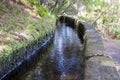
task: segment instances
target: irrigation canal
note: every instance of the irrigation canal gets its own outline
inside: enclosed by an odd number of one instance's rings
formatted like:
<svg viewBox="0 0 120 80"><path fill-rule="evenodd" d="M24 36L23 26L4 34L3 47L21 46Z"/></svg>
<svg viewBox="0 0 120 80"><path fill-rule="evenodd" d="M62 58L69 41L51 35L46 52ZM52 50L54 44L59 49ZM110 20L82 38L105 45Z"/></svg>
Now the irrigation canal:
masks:
<svg viewBox="0 0 120 80"><path fill-rule="evenodd" d="M29 70L23 74L16 78L11 79L14 80L81 80L80 78L82 70L81 68L82 58L82 46L81 41L78 36L75 30L68 26L64 23L58 23L55 30L54 40L53 40L52 44L49 49L47 49L45 53L42 56L38 62L36 63L33 62L32 65L29 65L29 66L36 65ZM40 52L39 54L41 54Z"/></svg>

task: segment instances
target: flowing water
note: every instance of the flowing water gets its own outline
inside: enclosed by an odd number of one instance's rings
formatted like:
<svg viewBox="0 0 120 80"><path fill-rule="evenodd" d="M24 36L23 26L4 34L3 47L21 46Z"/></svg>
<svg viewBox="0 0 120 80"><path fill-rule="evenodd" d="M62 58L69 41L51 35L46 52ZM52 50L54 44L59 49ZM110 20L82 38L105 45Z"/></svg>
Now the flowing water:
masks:
<svg viewBox="0 0 120 80"><path fill-rule="evenodd" d="M40 60L34 68L28 71L24 74L18 79L17 80L48 80L80 80L81 76L81 71L82 55L82 45L80 39L79 40L78 36L74 30L69 26L68 27L65 23L61 23L63 24L60 24L56 27L54 39L53 45L52 45L50 50L46 52L50 52L48 53L44 53L46 54L41 57L43 57L42 60ZM33 64L34 66L34 63Z"/></svg>

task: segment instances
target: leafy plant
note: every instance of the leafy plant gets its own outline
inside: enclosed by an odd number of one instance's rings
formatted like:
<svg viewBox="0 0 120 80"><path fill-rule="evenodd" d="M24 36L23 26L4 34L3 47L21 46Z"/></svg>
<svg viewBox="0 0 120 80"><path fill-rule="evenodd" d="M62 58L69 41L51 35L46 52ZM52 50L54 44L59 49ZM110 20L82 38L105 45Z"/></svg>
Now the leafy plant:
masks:
<svg viewBox="0 0 120 80"><path fill-rule="evenodd" d="M118 3L112 3L112 5L107 2L106 2L103 0L85 0L86 12L82 14L79 15L79 18L82 20L89 22L94 26L95 26L97 30L99 30L103 37L118 38L120 34L119 29L120 24L119 23L119 17L120 19L119 14L120 5L119 1Z"/></svg>
<svg viewBox="0 0 120 80"><path fill-rule="evenodd" d="M44 6L40 5L40 3L36 0L28 0L31 4L35 6L37 10L37 13L42 17L46 16L49 12L47 8Z"/></svg>
<svg viewBox="0 0 120 80"><path fill-rule="evenodd" d="M51 9L51 13L55 14L56 15L61 14L68 11L69 10L73 8L73 6L71 2L69 1L71 0L61 0L61 1L56 3L54 7Z"/></svg>
<svg viewBox="0 0 120 80"><path fill-rule="evenodd" d="M4 1L6 0L4 0L0 2L0 10L1 10L4 12L8 13L7 12L9 11L7 7L5 6ZM1 11L0 11L0 12L1 12Z"/></svg>

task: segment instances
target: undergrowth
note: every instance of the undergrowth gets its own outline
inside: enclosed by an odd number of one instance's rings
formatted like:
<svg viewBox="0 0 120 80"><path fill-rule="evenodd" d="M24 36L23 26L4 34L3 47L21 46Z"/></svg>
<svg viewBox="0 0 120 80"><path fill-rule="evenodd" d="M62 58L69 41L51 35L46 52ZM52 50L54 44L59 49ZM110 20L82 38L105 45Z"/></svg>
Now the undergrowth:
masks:
<svg viewBox="0 0 120 80"><path fill-rule="evenodd" d="M117 1L114 2L110 1L111 3L108 2L104 0L85 0L85 12L79 15L79 18L82 20L86 21L90 23L94 26L95 26L96 29L101 33L104 38L120 39L120 26L119 21L120 21L119 17L120 18L119 14L120 14L119 12L120 8L120 3Z"/></svg>
<svg viewBox="0 0 120 80"><path fill-rule="evenodd" d="M30 11L33 12L30 10L29 12L24 10L23 8L25 8L19 5L12 7L11 10L7 10L7 12L5 11L4 13L4 9L6 10L5 4L3 2L2 6L4 6L3 11L0 12L1 13L0 16L0 59L3 59L3 57L7 57L8 55L8 57L16 50L20 49L20 48L28 46L28 44L29 44L34 41L39 40L37 39L42 38L47 34L48 34L53 30L55 22L55 17L53 15L49 14L45 15L47 16L40 16L42 15L38 16L33 13L31 16Z"/></svg>

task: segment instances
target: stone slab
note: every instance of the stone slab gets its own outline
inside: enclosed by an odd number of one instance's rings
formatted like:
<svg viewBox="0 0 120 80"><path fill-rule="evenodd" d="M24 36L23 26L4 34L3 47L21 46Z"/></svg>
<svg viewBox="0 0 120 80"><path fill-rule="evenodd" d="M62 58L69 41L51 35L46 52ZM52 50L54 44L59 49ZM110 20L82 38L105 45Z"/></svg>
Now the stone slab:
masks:
<svg viewBox="0 0 120 80"><path fill-rule="evenodd" d="M107 57L102 57L96 56L98 57L92 57L86 61L85 70L84 77L85 75L84 80L120 80L120 76L117 70L116 69L115 64L113 60Z"/></svg>

